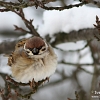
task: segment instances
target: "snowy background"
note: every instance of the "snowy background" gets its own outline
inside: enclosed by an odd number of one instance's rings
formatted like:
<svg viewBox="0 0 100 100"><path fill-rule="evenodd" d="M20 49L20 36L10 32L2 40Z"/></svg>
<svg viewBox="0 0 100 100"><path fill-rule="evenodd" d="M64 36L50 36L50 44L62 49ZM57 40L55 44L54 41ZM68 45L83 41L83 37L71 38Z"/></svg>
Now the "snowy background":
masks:
<svg viewBox="0 0 100 100"><path fill-rule="evenodd" d="M34 7L29 7L24 9L25 17L28 19L34 19L33 24L41 36L43 36L43 37L48 34L52 37L54 33L61 32L66 32L66 34L74 30L77 31L81 29L90 28L94 28L93 24L95 24L95 18L97 14L99 18L100 16L100 9L95 6L91 4L90 5L86 5L76 8L78 7L74 7L74 8L61 11L51 10L53 11L43 11L45 10L38 8L36 11ZM75 98L75 94L74 93L76 90L79 91L79 88L77 87L77 83L74 83L70 78L69 80L65 80L56 85L45 87L44 85L44 89L42 86L33 96L34 100L67 100L67 98ZM55 51L58 57L58 62L60 62L62 60L72 63L90 63L94 62L92 60L91 53L89 47L88 47L83 50L79 52L81 53L79 54L76 52L66 52L70 50L75 50L83 48L86 44L86 41L79 41L75 43L73 42L60 44L56 46L64 50L64 52L61 51L57 49L55 49ZM10 12L3 12L5 13L0 13L0 31L6 30L14 30L14 26L12 25L17 25L17 26L25 28L25 26L21 19L14 13ZM86 96L89 94L91 85L92 77L92 75L83 71L81 71L78 75L77 77L82 89L87 93ZM58 64L57 69L60 72L64 71L67 76L69 76L73 74L73 70L74 72L76 69L76 67L71 65ZM10 68L11 67L7 66L7 57L4 57L2 53L0 56L0 72L11 74ZM16 37L15 37L11 38L10 36L6 37L2 35L0 35L0 43L3 41L8 40L12 41L12 40L16 39ZM50 82L61 79L61 76L57 73L56 73L50 78ZM84 69L92 73L93 71L93 67L91 66L83 66L83 70ZM58 1L54 3L50 3L47 5L59 6L62 4ZM69 3L75 4L80 2L73 2L72 0L68 0L71 2L66 1L67 5ZM27 37L31 36L28 34L27 35L19 37L17 37L18 38ZM80 59L79 60L79 55L84 56ZM0 85L3 86L4 82Z"/></svg>

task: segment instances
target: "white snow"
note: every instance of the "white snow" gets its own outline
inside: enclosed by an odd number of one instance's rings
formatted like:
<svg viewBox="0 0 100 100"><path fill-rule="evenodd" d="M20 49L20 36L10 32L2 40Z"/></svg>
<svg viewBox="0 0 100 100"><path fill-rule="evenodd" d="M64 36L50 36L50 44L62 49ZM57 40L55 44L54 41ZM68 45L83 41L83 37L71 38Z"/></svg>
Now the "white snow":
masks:
<svg viewBox="0 0 100 100"><path fill-rule="evenodd" d="M84 5L85 6L75 7L71 9L67 9L62 11L52 10L54 11L45 11L43 14L43 24L39 27L38 32L42 34L43 35L45 35L49 33L51 35L58 32L64 32L68 33L73 30L74 30L78 31L79 29L90 28L94 28L93 24L95 24L95 18L97 14L99 18L100 16L100 9L95 7L91 7Z"/></svg>
<svg viewBox="0 0 100 100"><path fill-rule="evenodd" d="M33 35L28 33L23 36L20 36L19 39L28 38L29 38Z"/></svg>
<svg viewBox="0 0 100 100"><path fill-rule="evenodd" d="M73 30L77 30L76 31L80 29L89 28L94 28L93 24L95 24L95 18L97 14L99 18L100 16L100 9L95 7L91 7L86 5L78 7L71 8L73 9L68 9L61 11L54 10L50 11L44 11L39 8L35 12L34 7L29 7L24 9L25 17L28 19L34 19L33 24L37 29L38 26L38 32L43 36L49 33L49 34L53 35L52 34L59 32L64 32L68 33ZM21 20L15 13L9 12L5 12L1 13L0 11L0 30L4 30L5 28L14 30L14 26L12 25L16 25L21 26L25 28L25 26ZM78 3L80 2L75 2L72 4ZM11 21L8 20L12 19L11 20ZM43 16L42 14L43 12Z"/></svg>
<svg viewBox="0 0 100 100"><path fill-rule="evenodd" d="M11 12L2 12L4 13L0 12L0 31L4 30L5 28L9 30L14 30L15 29L13 25L20 25L20 19L15 13Z"/></svg>
<svg viewBox="0 0 100 100"><path fill-rule="evenodd" d="M72 42L60 44L55 47L62 48L64 50L75 50L80 49L84 47L86 43L83 41L79 41L75 42Z"/></svg>
<svg viewBox="0 0 100 100"><path fill-rule="evenodd" d="M0 56L0 72L4 73L11 74L11 71L9 66L7 65L8 57L4 57L6 56L3 54L1 55Z"/></svg>

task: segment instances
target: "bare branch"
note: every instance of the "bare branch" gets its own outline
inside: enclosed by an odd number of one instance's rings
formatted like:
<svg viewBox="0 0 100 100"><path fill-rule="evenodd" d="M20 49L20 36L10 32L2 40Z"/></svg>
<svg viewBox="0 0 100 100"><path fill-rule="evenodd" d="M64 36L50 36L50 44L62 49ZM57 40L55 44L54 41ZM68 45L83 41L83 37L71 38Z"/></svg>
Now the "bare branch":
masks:
<svg viewBox="0 0 100 100"><path fill-rule="evenodd" d="M58 33L53 35L55 36L52 36L56 39L52 42L51 41L51 45L54 47L58 44L69 42L74 42L82 40L84 40L89 41L87 40L91 41L92 39L96 39L96 36L95 38L94 34L98 35L99 38L99 33L97 29L82 29L84 30L77 31L73 31L68 34L66 33ZM11 41L7 42L9 41L5 41L1 43L0 44L0 53L8 53L14 50L14 48L15 44L19 41L17 40L13 41ZM49 33L46 37L45 35L46 40L50 43L51 39L52 39L49 35Z"/></svg>
<svg viewBox="0 0 100 100"><path fill-rule="evenodd" d="M61 63L74 66L93 66L93 63L85 63L85 64L73 63L62 61L58 62ZM98 65L99 65L99 64L98 63Z"/></svg>
<svg viewBox="0 0 100 100"><path fill-rule="evenodd" d="M17 26L18 25L14 25L15 29L15 31L19 31L18 30L25 33L30 33L30 32L22 28Z"/></svg>
<svg viewBox="0 0 100 100"><path fill-rule="evenodd" d="M7 42L9 41L5 41L1 43L0 44L0 54L5 53L9 53L14 50L15 46L15 44L19 41L17 40L15 41L11 41Z"/></svg>
<svg viewBox="0 0 100 100"><path fill-rule="evenodd" d="M93 3L99 6L100 6L100 3L98 1L88 0L81 0L82 2L78 4L73 5L69 5L62 7L48 7L44 5L50 2L54 2L56 0L45 0L41 1L35 0L31 0L28 2L23 2L23 0L19 1L19 3L8 2L0 1L0 6L7 8L5 10L4 8L0 10L2 12L6 11L10 11L11 9L15 10L14 9L18 10L24 8L35 6L37 10L37 7L41 7L42 9L49 10L59 10L60 11L65 9L69 9L74 7L78 7L84 5L84 4Z"/></svg>
<svg viewBox="0 0 100 100"><path fill-rule="evenodd" d="M11 9L17 9L17 10L22 8L31 7L29 6L34 6L36 4L33 2L27 2L29 3L25 2L20 2L22 3L18 2L20 3L15 2L17 3L9 2L0 1L0 6L7 8L10 12Z"/></svg>
<svg viewBox="0 0 100 100"><path fill-rule="evenodd" d="M36 36L40 36L37 32L32 24L33 20L30 20L30 21L26 19L24 13L22 9L18 10L20 11L12 10L14 12L21 17L24 22L26 26L29 30L30 31L27 31L21 28L20 29L34 35ZM18 27L15 28L19 29Z"/></svg>
<svg viewBox="0 0 100 100"><path fill-rule="evenodd" d="M89 71L88 71L81 67L82 66L94 66L94 64L83 64L75 63L77 64L68 62L62 61L58 62L60 63L68 65L71 65L75 67L77 67L81 70L83 70L83 71L92 75L94 74L92 73ZM99 65L99 64L98 63L98 65Z"/></svg>
<svg viewBox="0 0 100 100"><path fill-rule="evenodd" d="M3 8L5 9L0 9L0 12L7 12L11 10L9 9L7 9Z"/></svg>
<svg viewBox="0 0 100 100"><path fill-rule="evenodd" d="M38 87L46 81L48 81L48 78L42 80L37 82L35 82L33 78L32 83L31 81L28 83L21 83L20 81L20 83L13 80L11 77L7 76L6 78L7 88L5 88L9 91L7 93L9 94L7 94L3 92L5 90L1 90L0 93L2 97L3 100L9 100L10 97L11 99L12 94L11 89L12 89L14 88L10 86L12 86L16 87L23 86L28 86L26 85L30 86L30 92L26 94L21 94L19 90L17 93L17 91L14 87L15 93L16 93L18 97L24 98L28 98L28 100L31 96L33 94L37 91Z"/></svg>
<svg viewBox="0 0 100 100"><path fill-rule="evenodd" d="M58 44L69 42L74 42L82 40L88 40L86 41L90 40L89 41L93 39L97 39L95 37L95 35L99 37L99 33L97 29L82 29L84 30L74 31L73 31L69 33L60 32L56 34L53 35L53 36L55 39L55 41L51 42L51 45L54 46ZM47 38L51 36L46 36ZM50 41L52 39L49 39L49 43Z"/></svg>
<svg viewBox="0 0 100 100"><path fill-rule="evenodd" d="M48 0L44 2L43 0L43 2L36 0L31 0L31 2L18 2L20 3L6 2L0 1L0 6L7 8L9 12L11 9L15 10L13 9L18 9L16 10L23 8L30 7L31 6L35 6L37 9L37 7L41 7L42 9L49 10L59 10L60 11L66 9L70 9L70 8L82 6L83 5L88 3L85 1L78 4L65 6L63 7L48 7L43 4L47 4L47 3L52 1L48 1Z"/></svg>
<svg viewBox="0 0 100 100"><path fill-rule="evenodd" d="M59 10L60 11L66 9L70 9L70 8L82 6L83 5L88 3L84 2L78 4L65 6L63 7L48 7L46 6L42 3L38 3L38 6L46 10Z"/></svg>

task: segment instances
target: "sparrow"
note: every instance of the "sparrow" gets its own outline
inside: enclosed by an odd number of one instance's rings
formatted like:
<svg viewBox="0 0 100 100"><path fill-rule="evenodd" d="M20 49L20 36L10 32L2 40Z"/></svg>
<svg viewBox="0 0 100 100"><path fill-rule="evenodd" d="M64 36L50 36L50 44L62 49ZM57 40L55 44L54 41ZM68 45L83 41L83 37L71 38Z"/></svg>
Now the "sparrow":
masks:
<svg viewBox="0 0 100 100"><path fill-rule="evenodd" d="M57 57L53 49L50 44L49 44L42 38L37 36L33 36L33 37L26 39L24 39L20 41L16 44L14 52L9 56L8 61L8 65L11 66L12 77L18 82L27 83L30 81L32 81L34 79L35 82L37 82L47 78L48 77L49 77L56 71L57 61Z"/></svg>

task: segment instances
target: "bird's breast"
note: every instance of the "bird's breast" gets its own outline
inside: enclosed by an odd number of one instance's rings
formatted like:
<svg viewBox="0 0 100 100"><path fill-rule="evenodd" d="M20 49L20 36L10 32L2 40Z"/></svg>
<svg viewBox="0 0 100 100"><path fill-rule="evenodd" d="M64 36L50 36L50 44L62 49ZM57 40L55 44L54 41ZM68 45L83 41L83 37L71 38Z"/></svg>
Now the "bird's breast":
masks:
<svg viewBox="0 0 100 100"><path fill-rule="evenodd" d="M46 56L46 57L39 59L30 59L32 58L25 59L20 57L16 62L11 68L12 72L12 76L16 78L15 79L19 82L28 83L30 81L32 81L33 77L36 82L46 78L47 77L48 77L54 73L56 69L57 62L57 58L54 56L55 57L50 56Z"/></svg>

